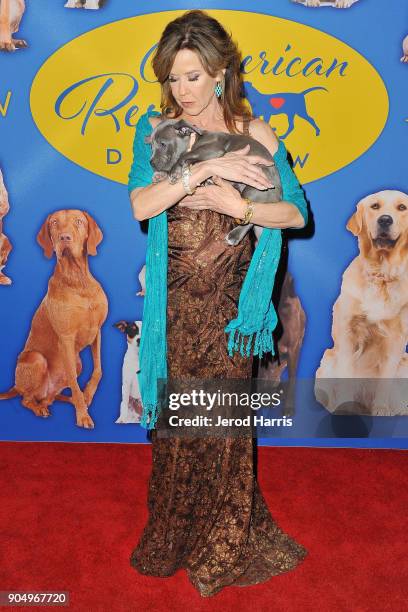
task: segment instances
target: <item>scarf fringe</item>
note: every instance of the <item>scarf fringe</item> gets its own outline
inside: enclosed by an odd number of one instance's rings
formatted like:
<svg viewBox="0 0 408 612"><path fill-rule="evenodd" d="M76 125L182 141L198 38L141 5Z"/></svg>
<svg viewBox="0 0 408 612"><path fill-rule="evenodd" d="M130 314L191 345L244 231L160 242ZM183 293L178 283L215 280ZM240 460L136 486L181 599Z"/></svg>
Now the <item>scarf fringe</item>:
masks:
<svg viewBox="0 0 408 612"><path fill-rule="evenodd" d="M228 353L231 358L235 352L239 351L243 357L250 357L252 348L252 354L261 358L264 353L271 352L272 355L275 355L273 336L273 328L266 327L254 333L246 334L238 328L233 329L229 332L228 343ZM244 346L246 339L246 347Z"/></svg>
<svg viewBox="0 0 408 612"><path fill-rule="evenodd" d="M146 406L143 406L143 410L140 425L144 428L149 430L154 429L157 421L160 409L160 405L158 401L156 404L150 404Z"/></svg>

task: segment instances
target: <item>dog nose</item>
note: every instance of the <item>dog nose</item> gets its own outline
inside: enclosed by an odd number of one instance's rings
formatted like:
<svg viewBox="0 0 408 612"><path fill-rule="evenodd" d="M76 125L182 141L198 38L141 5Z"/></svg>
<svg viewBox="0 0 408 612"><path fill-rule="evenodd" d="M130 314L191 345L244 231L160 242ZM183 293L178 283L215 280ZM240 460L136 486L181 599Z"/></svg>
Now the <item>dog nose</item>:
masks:
<svg viewBox="0 0 408 612"><path fill-rule="evenodd" d="M60 233L59 239L62 241L68 241L66 242L72 241L72 235L68 233L62 233L61 235Z"/></svg>
<svg viewBox="0 0 408 612"><path fill-rule="evenodd" d="M392 224L393 222L393 218L389 215L383 215L379 217L377 221L380 226L385 228Z"/></svg>

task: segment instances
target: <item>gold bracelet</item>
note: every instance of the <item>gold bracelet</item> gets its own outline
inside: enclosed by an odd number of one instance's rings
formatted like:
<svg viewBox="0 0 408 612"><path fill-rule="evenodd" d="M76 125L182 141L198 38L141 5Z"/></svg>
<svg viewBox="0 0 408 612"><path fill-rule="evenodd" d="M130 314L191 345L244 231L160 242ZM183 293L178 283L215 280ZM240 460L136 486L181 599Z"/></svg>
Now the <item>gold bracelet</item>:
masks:
<svg viewBox="0 0 408 612"><path fill-rule="evenodd" d="M245 212L244 217L243 219L237 218L234 219L235 222L240 225L245 225L249 223L253 215L254 209L254 202L253 202L248 198L244 198L246 203L246 208Z"/></svg>

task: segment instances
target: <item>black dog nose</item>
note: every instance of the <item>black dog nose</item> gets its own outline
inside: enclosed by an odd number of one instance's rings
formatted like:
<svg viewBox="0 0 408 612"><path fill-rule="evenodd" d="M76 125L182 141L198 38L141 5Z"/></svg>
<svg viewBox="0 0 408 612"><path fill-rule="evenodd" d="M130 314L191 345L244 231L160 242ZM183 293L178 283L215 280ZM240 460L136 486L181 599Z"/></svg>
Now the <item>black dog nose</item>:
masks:
<svg viewBox="0 0 408 612"><path fill-rule="evenodd" d="M383 215L378 218L377 222L381 227L385 228L392 224L393 222L393 218L389 215Z"/></svg>
<svg viewBox="0 0 408 612"><path fill-rule="evenodd" d="M72 238L71 234L66 233L62 233L61 235L60 233L59 239L62 241L71 241L72 239Z"/></svg>

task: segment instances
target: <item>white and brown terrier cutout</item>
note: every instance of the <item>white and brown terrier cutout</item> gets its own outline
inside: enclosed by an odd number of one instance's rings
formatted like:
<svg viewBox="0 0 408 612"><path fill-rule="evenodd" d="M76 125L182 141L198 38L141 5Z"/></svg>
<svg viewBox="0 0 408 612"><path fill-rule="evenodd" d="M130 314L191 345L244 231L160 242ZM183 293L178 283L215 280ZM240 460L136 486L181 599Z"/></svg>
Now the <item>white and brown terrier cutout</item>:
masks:
<svg viewBox="0 0 408 612"><path fill-rule="evenodd" d="M0 168L0 285L10 285L12 282L10 278L3 273L3 270L6 264L9 254L13 248L7 236L3 232L3 219L9 211L9 205L8 194L3 179L2 172Z"/></svg>
<svg viewBox="0 0 408 612"><path fill-rule="evenodd" d="M23 48L28 46L26 40L13 38L13 36L19 29L21 20L25 11L25 0L0 0L0 50L7 51L14 51L18 48Z"/></svg>
<svg viewBox="0 0 408 612"><path fill-rule="evenodd" d="M105 0L68 0L64 6L67 8L80 8L87 9L96 10L100 8L105 4Z"/></svg>

